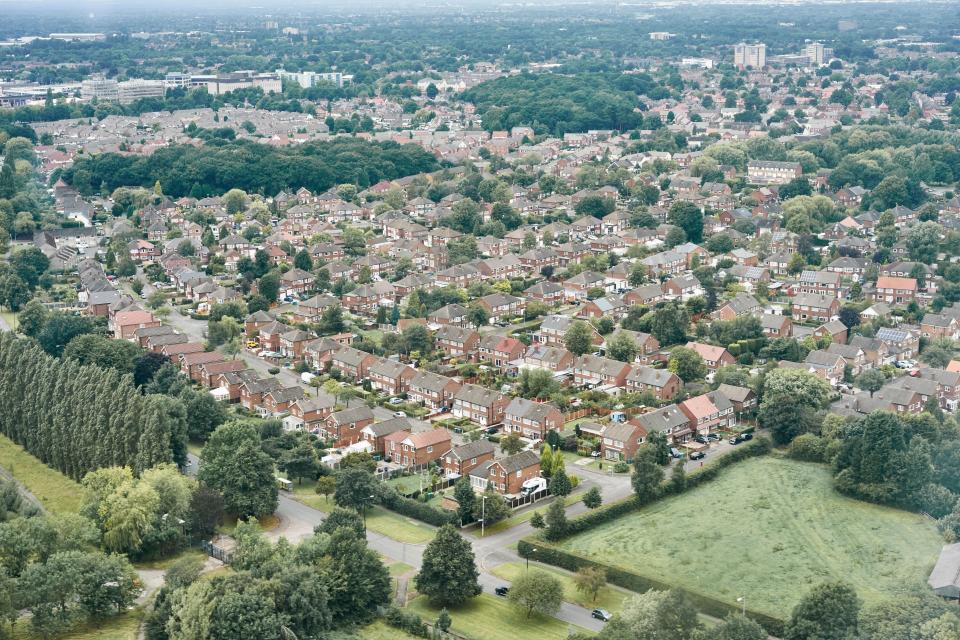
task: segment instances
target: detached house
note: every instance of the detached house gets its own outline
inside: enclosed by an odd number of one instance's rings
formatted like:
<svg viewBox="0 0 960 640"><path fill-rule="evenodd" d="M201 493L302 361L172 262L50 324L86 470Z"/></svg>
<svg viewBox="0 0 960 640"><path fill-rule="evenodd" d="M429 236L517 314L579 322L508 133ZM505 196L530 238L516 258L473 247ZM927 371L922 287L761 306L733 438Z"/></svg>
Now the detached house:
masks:
<svg viewBox="0 0 960 640"><path fill-rule="evenodd" d="M374 423L374 415L371 409L365 405L346 409L332 413L325 419L324 424L320 429L319 436L325 440L332 440L335 447L344 447L356 443L362 439L361 431L367 426Z"/></svg>
<svg viewBox="0 0 960 640"><path fill-rule="evenodd" d="M633 367L626 379L626 388L628 392L633 393L649 392L658 400L670 400L678 394L682 386L682 382L676 374L666 369L656 369L649 367L638 365Z"/></svg>

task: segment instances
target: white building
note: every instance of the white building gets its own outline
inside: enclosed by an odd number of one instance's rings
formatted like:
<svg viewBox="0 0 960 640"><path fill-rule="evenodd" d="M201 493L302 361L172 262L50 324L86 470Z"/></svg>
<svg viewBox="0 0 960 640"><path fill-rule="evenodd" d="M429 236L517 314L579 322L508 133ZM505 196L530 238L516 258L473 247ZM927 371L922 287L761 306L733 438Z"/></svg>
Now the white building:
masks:
<svg viewBox="0 0 960 640"><path fill-rule="evenodd" d="M711 69L714 65L714 60L707 58L689 58L681 58L681 65L685 67L697 67L705 69Z"/></svg>
<svg viewBox="0 0 960 640"><path fill-rule="evenodd" d="M751 67L756 69L760 69L766 66L766 45L761 43L753 44L740 43L734 46L734 64L738 67Z"/></svg>
<svg viewBox="0 0 960 640"><path fill-rule="evenodd" d="M812 65L823 66L825 59L825 52L823 44L816 42L808 44L803 50L803 53Z"/></svg>
<svg viewBox="0 0 960 640"><path fill-rule="evenodd" d="M283 80L297 82L301 88L310 88L322 83L331 83L341 88L353 77L339 72L328 72L322 73L310 71L294 72L289 72L279 68L275 73Z"/></svg>
<svg viewBox="0 0 960 640"><path fill-rule="evenodd" d="M165 94L165 86L163 81L155 80L150 80L137 79L118 83L118 99L121 104L128 104L136 100L146 98L163 98Z"/></svg>
<svg viewBox="0 0 960 640"><path fill-rule="evenodd" d="M86 100L96 99L99 100L111 100L115 101L119 99L119 88L117 80L105 78L102 74L97 74L83 81L81 87L81 97Z"/></svg>

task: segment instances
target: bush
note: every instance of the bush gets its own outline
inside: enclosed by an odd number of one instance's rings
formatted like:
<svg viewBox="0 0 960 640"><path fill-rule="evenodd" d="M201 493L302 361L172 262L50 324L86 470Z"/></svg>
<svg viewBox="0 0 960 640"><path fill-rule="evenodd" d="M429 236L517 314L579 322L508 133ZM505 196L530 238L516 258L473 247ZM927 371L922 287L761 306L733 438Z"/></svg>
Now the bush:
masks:
<svg viewBox="0 0 960 640"><path fill-rule="evenodd" d="M280 368L276 367L271 367L268 369L268 373L272 375L275 375L280 373Z"/></svg>
<svg viewBox="0 0 960 640"><path fill-rule="evenodd" d="M929 483L920 490L917 496L917 504L922 511L929 514L935 518L941 518L951 513L957 503L957 495L952 492L948 489L939 484Z"/></svg>
<svg viewBox="0 0 960 640"><path fill-rule="evenodd" d="M630 468L628 462L620 461L615 464L613 468L614 473L625 473L629 472Z"/></svg>
<svg viewBox="0 0 960 640"><path fill-rule="evenodd" d="M380 501L384 507L399 514L416 519L428 524L439 527L449 523L453 523L456 518L454 513L437 509L417 500L404 497L391 487L383 486L381 490Z"/></svg>
<svg viewBox="0 0 960 640"><path fill-rule="evenodd" d="M810 433L805 433L795 438L788 448L787 455L792 458L801 461L821 463L827 461L827 440L823 438Z"/></svg>
<svg viewBox="0 0 960 640"><path fill-rule="evenodd" d="M416 636L426 638L430 636L427 627L417 613L405 610L392 605L383 612L383 620L390 626L401 630Z"/></svg>

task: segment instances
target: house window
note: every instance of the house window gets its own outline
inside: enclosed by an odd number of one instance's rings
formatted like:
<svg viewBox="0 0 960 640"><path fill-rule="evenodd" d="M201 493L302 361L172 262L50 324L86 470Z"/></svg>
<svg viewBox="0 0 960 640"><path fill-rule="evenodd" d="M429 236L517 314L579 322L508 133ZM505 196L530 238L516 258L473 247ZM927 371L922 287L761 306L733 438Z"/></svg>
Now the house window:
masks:
<svg viewBox="0 0 960 640"><path fill-rule="evenodd" d="M428 446L427 448L427 452L430 453L432 453L433 449L432 446Z"/></svg>

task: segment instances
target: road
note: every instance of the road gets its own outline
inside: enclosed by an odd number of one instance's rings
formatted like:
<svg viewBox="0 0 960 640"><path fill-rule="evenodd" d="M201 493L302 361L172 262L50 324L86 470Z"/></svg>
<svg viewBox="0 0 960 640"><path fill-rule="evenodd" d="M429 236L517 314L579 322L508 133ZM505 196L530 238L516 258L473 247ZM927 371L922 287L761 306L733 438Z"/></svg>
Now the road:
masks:
<svg viewBox="0 0 960 640"><path fill-rule="evenodd" d="M480 573L479 582L484 591L492 594L497 586L509 586L509 582L489 573L489 569L504 562L522 561L521 557L509 547L518 540L535 531L527 522L504 531L481 539L464 536L472 545ZM312 535L314 527L323 521L325 514L281 493L275 514L280 520L279 526L266 535L273 540L283 537L292 542L297 542ZM405 563L417 569L421 566L425 545L404 543L375 532L367 531L368 547L391 560ZM564 602L555 617L561 621L594 631L600 630L603 623L591 617L591 610ZM195 456L189 455L188 473L196 473L199 462ZM585 509L581 502L568 508L567 515L574 515ZM623 478L624 482L617 482L618 487L624 486L629 494L629 478ZM612 500L624 490L620 489L605 499Z"/></svg>

